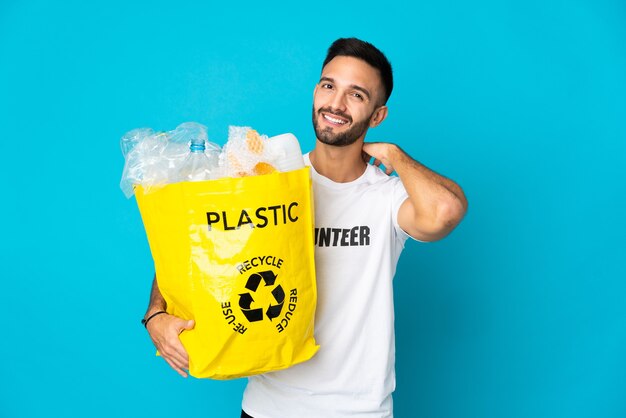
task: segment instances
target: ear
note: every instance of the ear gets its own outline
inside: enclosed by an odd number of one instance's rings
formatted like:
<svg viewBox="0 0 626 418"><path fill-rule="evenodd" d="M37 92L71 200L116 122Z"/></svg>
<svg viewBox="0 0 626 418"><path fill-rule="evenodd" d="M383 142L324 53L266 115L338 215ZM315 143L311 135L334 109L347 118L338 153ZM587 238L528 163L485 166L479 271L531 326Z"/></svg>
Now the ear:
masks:
<svg viewBox="0 0 626 418"><path fill-rule="evenodd" d="M385 105L378 107L372 115L370 119L370 121L369 125L371 128L375 127L379 125L384 121L387 116L388 112L388 107Z"/></svg>

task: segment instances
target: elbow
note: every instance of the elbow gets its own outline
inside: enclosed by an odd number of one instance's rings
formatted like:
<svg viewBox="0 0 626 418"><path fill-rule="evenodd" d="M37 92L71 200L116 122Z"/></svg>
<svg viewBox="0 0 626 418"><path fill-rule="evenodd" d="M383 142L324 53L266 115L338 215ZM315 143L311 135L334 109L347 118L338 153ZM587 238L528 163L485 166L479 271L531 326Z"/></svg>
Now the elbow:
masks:
<svg viewBox="0 0 626 418"><path fill-rule="evenodd" d="M440 205L438 219L444 224L448 226L451 230L459 224L463 218L468 208L468 201L462 189L457 186L457 190L453 193Z"/></svg>
<svg viewBox="0 0 626 418"><path fill-rule="evenodd" d="M439 203L433 213L432 217L429 217L427 221L423 218L414 220L414 229L406 229L407 233L416 239L423 241L430 242L441 240L451 233L454 229L461 221L464 216L467 206L458 200L448 202L443 202Z"/></svg>
<svg viewBox="0 0 626 418"><path fill-rule="evenodd" d="M444 236L450 233L462 220L467 210L467 202L463 196L463 200L455 197L440 203L437 208L434 224L434 229L441 232Z"/></svg>
<svg viewBox="0 0 626 418"><path fill-rule="evenodd" d="M406 222L400 222L401 227L410 235L417 240L430 242L439 240L447 236L462 220L467 210L468 204L462 191L459 195L453 194L440 199L427 210L423 211L416 211L411 204L412 216L403 218Z"/></svg>

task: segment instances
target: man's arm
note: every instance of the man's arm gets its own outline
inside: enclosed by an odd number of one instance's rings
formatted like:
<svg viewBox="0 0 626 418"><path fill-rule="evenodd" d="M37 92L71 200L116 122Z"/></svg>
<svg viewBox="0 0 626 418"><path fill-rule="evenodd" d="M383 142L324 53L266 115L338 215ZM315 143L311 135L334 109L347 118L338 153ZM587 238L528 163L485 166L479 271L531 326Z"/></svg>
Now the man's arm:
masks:
<svg viewBox="0 0 626 418"><path fill-rule="evenodd" d="M398 213L398 224L406 232L414 238L423 241L435 241L441 239L447 235L456 227L463 217L467 209L468 204L461 187L451 180L436 173L414 160L397 145L388 143L365 143L362 150L370 156L375 158L374 164L378 165L383 164L388 175L396 171L407 192L409 197L401 206Z"/></svg>
<svg viewBox="0 0 626 418"><path fill-rule="evenodd" d="M179 338L181 332L194 328L194 323L193 319L188 321L169 314L162 314L154 317L146 324L146 328L154 344L163 358L167 361L167 363L183 377L187 377L186 371L189 367L189 361L187 353ZM166 310L167 305L159 289L156 276L155 274L153 281L149 305L144 318L148 318L156 312Z"/></svg>

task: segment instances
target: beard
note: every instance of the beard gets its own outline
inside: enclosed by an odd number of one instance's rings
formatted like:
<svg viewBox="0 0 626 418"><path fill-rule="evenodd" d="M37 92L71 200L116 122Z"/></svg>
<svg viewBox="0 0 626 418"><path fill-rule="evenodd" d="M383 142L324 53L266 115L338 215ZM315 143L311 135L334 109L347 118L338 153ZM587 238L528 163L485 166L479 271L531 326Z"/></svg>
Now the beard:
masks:
<svg viewBox="0 0 626 418"><path fill-rule="evenodd" d="M312 114L313 125L317 139L324 144L341 147L351 145L358 139L365 134L369 126L369 121L372 115L364 120L358 122L354 124L347 131L340 133L333 133L332 127L321 128L318 122L318 117L324 112L347 119L351 124L353 121L349 115L339 111L333 111L328 108L320 108L317 112L313 106L313 116Z"/></svg>

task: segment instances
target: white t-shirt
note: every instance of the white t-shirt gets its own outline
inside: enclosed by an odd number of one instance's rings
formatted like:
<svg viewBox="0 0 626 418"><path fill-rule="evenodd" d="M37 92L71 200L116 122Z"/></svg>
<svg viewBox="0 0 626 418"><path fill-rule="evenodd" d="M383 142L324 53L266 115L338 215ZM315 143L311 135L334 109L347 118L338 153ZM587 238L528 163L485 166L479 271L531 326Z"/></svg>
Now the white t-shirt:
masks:
<svg viewBox="0 0 626 418"><path fill-rule="evenodd" d="M363 175L352 182L336 183L320 175L311 167L315 208L315 255L318 295L315 328L315 337L320 347L318 353L310 360L285 370L250 377L243 398L242 409L255 418L295 418L392 417L392 393L395 388L395 349L393 292L392 281L400 254L408 235L398 227L397 216L401 204L408 196L399 178L388 176L376 166L368 165ZM304 159L307 165L311 165L307 154Z"/></svg>

